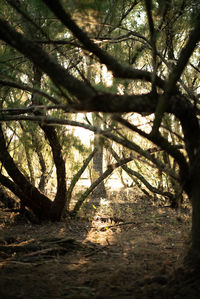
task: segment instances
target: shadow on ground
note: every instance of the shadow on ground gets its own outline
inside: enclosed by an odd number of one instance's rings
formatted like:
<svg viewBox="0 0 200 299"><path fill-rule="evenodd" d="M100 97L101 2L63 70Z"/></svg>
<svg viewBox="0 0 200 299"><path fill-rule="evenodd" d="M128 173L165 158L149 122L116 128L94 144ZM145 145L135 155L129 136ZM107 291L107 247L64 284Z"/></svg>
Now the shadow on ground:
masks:
<svg viewBox="0 0 200 299"><path fill-rule="evenodd" d="M68 298L72 299L85 298L139 298L200 298L200 277L198 271L182 268L182 259L187 248L187 242L190 229L190 210L186 209L178 212L166 207L159 206L146 198L130 196L128 201L123 200L122 193L117 203L111 201L107 206L102 208L100 215L96 215L91 221L85 220L83 218L56 223L47 223L40 225L34 225L2 209L0 213L0 272L0 298Z"/></svg>

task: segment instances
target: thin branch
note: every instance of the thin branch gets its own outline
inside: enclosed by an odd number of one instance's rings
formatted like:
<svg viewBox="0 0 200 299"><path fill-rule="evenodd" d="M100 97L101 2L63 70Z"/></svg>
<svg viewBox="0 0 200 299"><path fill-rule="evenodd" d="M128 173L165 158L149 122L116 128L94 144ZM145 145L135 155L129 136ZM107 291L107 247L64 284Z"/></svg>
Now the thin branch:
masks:
<svg viewBox="0 0 200 299"><path fill-rule="evenodd" d="M27 85L20 82L14 82L6 80L0 79L0 85L5 86L7 86L15 88L22 90L31 92L32 93L40 95L48 99L53 103L57 105L59 104L59 100L53 97L41 90L37 88L33 88Z"/></svg>
<svg viewBox="0 0 200 299"><path fill-rule="evenodd" d="M159 189L153 186L139 173L130 168L126 165L122 165L122 169L130 175L137 178L140 182L142 182L147 189L153 193L159 194L161 195L169 198L172 199L174 198L173 194L170 192L166 192ZM111 148L110 147L110 151L113 156L116 160L118 163L120 160L120 158L115 151Z"/></svg>
<svg viewBox="0 0 200 299"><path fill-rule="evenodd" d="M176 179L178 179L177 178L173 171L169 170L167 170L164 164L163 164L152 156L149 152L144 150L139 146L132 141L130 141L124 137L120 137L115 135L111 133L111 129L106 130L102 130L91 125L80 122L64 119L60 119L47 116L14 116L0 115L0 122L13 121L17 121L21 120L38 122L47 125L67 125L77 127L81 127L103 136L125 147L138 153L156 165L159 169L163 169L163 171L169 174Z"/></svg>
<svg viewBox="0 0 200 299"><path fill-rule="evenodd" d="M152 51L152 63L153 67L152 82L152 92L156 97L156 83L157 65L157 57L156 40L156 34L153 21L152 12L152 1L150 0L145 0L145 3L147 15L149 26L150 36Z"/></svg>
<svg viewBox="0 0 200 299"><path fill-rule="evenodd" d="M162 137L160 133L155 134L157 135L148 134L141 130L124 119L120 118L122 117L115 116L114 119L128 128L133 131L136 132L147 139L156 144L156 145L160 147L173 157L177 162L179 166L181 175L185 178L189 176L189 172L188 165L184 156L181 152L172 145L164 138Z"/></svg>
<svg viewBox="0 0 200 299"><path fill-rule="evenodd" d="M71 109L68 105L64 105L60 104L61 105L32 105L28 107L9 108L1 109L0 110L0 115L3 116L9 116L20 115L30 113L44 112L52 110L64 110L62 111L72 113Z"/></svg>
<svg viewBox="0 0 200 299"><path fill-rule="evenodd" d="M68 210L70 202L71 198L72 192L76 184L85 170L88 165L94 156L95 154L98 150L99 149L95 148L94 149L83 163L82 167L79 170L73 177L73 178L67 192L66 207Z"/></svg>
<svg viewBox="0 0 200 299"><path fill-rule="evenodd" d="M129 66L125 66L119 63L118 60L97 46L79 26L72 20L70 15L64 10L59 1L53 2L55 1L42 0L50 9L60 20L76 37L85 47L88 51L92 52L95 56L99 58L100 62L106 65L109 70L113 72L114 77L122 78L137 79L142 79L151 82L152 76L151 72L134 69ZM164 81L157 76L156 79L156 84L162 88Z"/></svg>
<svg viewBox="0 0 200 299"><path fill-rule="evenodd" d="M35 22L34 21L29 15L25 13L23 9L22 10L20 1L12 0L6 0L7 3L11 5L10 6L14 8L18 13L22 15L22 17L35 27L40 32L46 37L47 37L47 35L43 30L41 26L40 26Z"/></svg>
<svg viewBox="0 0 200 299"><path fill-rule="evenodd" d="M123 21L133 9L140 1L137 1L135 0L129 8L123 13L122 14L121 19L120 17L120 21L119 19L117 26L116 24L115 27L110 29L109 32L109 34L115 30L115 29L119 28Z"/></svg>
<svg viewBox="0 0 200 299"><path fill-rule="evenodd" d="M111 165L108 165L107 170L88 188L77 202L74 207L71 213L70 213L72 217L76 216L81 206L85 200L98 185L105 179L117 168L131 161L132 159L132 157L127 158L123 159L116 163Z"/></svg>
<svg viewBox="0 0 200 299"><path fill-rule="evenodd" d="M46 53L43 49L20 33L18 32L5 21L2 19L0 19L0 37L11 46L13 47L22 53L49 76L55 84L61 85L74 95L78 97L81 100L87 99L94 95L94 92L83 82L77 79L73 76L69 74L69 73L66 69L56 62L54 58Z"/></svg>
<svg viewBox="0 0 200 299"><path fill-rule="evenodd" d="M168 103L168 101L170 97L173 93L178 80L179 80L185 67L187 64L193 52L196 47L198 41L200 41L200 34L199 30L200 26L200 13L197 18L196 24L194 29L191 32L187 42L185 46L182 50L180 54L179 58L176 64L172 69L165 87L165 92L161 98L157 106L155 114L155 118L153 127L152 132L153 134L157 134L159 128L162 121L163 115L166 110Z"/></svg>

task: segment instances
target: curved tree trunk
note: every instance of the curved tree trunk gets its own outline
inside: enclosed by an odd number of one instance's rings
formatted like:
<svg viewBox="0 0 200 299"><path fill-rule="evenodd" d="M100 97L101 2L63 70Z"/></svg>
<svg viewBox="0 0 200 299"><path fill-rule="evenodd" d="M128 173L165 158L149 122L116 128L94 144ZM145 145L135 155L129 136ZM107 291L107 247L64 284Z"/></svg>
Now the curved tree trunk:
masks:
<svg viewBox="0 0 200 299"><path fill-rule="evenodd" d="M23 205L31 209L39 219L44 220L51 220L56 221L61 219L63 209L64 209L66 201L66 191L65 168L65 163L62 157L62 149L59 142L55 128L48 126L44 125L40 125L49 143L53 153L53 157L56 168L57 180L57 192L53 203L48 197L43 194L32 184L27 180L17 167L14 161L10 155L7 149L2 128L0 125L0 160L7 172L14 182L13 184L1 176L0 181L4 186L8 188L13 192L19 197L22 204ZM41 81L41 71L36 67L34 67L34 84L39 86ZM41 104L39 98L33 94L32 97L32 103L37 105Z"/></svg>
<svg viewBox="0 0 200 299"><path fill-rule="evenodd" d="M3 166L7 172L14 182L12 185L12 190L9 186L9 181L5 181L5 179L1 174L0 180L3 185L8 188L18 196L24 205L31 209L39 219L43 220L46 219L50 219L50 214L52 207L52 202L46 196L39 192L39 190L30 183L20 171L17 167L14 161L10 155L7 149L1 124L0 127L0 160ZM14 192L15 188L17 190Z"/></svg>
<svg viewBox="0 0 200 299"><path fill-rule="evenodd" d="M66 180L65 175L66 177L65 168L65 163L62 157L62 150L56 133L55 128L47 126L42 125L41 127L43 130L47 139L48 139L50 145L53 153L53 157L56 168L57 182L57 190L52 207L51 212L51 218L58 220L61 218L63 210L65 206L66 200Z"/></svg>
<svg viewBox="0 0 200 299"><path fill-rule="evenodd" d="M66 200L66 181L65 162L62 157L62 150L57 134L55 127L40 124L40 126L44 133L46 138L47 139L52 150L53 155L53 159L56 167L57 183L57 190L55 198L52 207L50 215L51 219L58 220L61 218L63 210L65 206ZM36 66L34 64L33 68L34 76L33 85L40 86L41 84L42 73L40 69ZM32 94L32 104L37 105L43 104L38 96L34 94ZM43 115L42 112L37 111L35 114L38 114Z"/></svg>

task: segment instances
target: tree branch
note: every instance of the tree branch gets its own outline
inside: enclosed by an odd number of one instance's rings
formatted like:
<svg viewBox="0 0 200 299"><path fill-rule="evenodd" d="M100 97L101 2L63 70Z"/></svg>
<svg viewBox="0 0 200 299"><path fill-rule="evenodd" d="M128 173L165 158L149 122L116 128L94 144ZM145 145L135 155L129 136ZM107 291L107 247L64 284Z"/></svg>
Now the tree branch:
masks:
<svg viewBox="0 0 200 299"><path fill-rule="evenodd" d="M160 133L155 134L157 135L152 134L148 134L141 130L124 119L120 118L122 117L114 116L114 119L128 128L144 137L163 149L164 150L174 158L177 162L179 166L180 171L180 175L183 181L187 181L186 180L189 176L189 170L188 165L184 156L178 149L169 143L166 139L162 137Z"/></svg>
<svg viewBox="0 0 200 299"><path fill-rule="evenodd" d="M71 213L71 216L75 217L77 214L81 206L90 193L105 179L117 168L131 161L132 159L132 157L130 157L121 160L114 164L108 166L106 171L92 184L91 185L85 192L78 201L74 207Z"/></svg>
<svg viewBox="0 0 200 299"><path fill-rule="evenodd" d="M151 72L135 69L128 66L124 66L119 63L115 58L97 46L79 26L72 20L70 15L64 10L59 1L53 2L55 1L42 0L49 8L59 19L74 35L85 47L88 51L92 52L95 56L99 58L100 62L106 65L109 70L112 71L114 77L118 78L137 79L145 80L151 83L152 77ZM163 89L164 85L164 81L156 75L156 84Z"/></svg>
<svg viewBox="0 0 200 299"><path fill-rule="evenodd" d="M68 189L67 194L66 207L68 210L70 202L71 198L72 192L76 184L80 178L86 168L94 156L95 154L98 150L99 149L95 148L94 149L83 163L82 167L79 170L74 176Z"/></svg>
<svg viewBox="0 0 200 299"><path fill-rule="evenodd" d="M161 123L164 112L165 112L168 105L168 101L172 94L178 81L180 78L185 67L189 61L189 59L193 52L197 44L197 43L200 39L200 30L199 32L200 24L200 14L199 14L196 22L195 27L192 32L191 32L185 47L183 48L181 52L178 60L174 67L173 67L166 84L165 89L164 87L165 92L158 103L155 113L155 118L152 133L156 134L157 133Z"/></svg>
<svg viewBox="0 0 200 299"><path fill-rule="evenodd" d="M6 80L0 79L0 85L5 86L7 86L22 90L31 92L31 93L40 95L46 98L52 102L53 103L57 105L60 103L57 99L49 95L43 91L39 89L34 87L34 88L31 87L26 84L24 84L20 82L14 82Z"/></svg>
<svg viewBox="0 0 200 299"><path fill-rule="evenodd" d="M94 91L90 88L83 82L70 75L68 71L54 60L52 56L48 55L42 48L35 43L30 40L20 33L18 32L5 21L2 19L0 19L0 38L17 50L23 54L48 75L54 83L62 86L68 90L72 94L80 100L86 100L94 95Z"/></svg>
<svg viewBox="0 0 200 299"><path fill-rule="evenodd" d="M122 165L122 169L130 175L137 178L140 182L142 182L147 189L153 193L159 194L163 196L170 198L168 199L173 199L174 197L172 193L170 192L166 192L159 189L153 186L139 173L130 168L126 165ZM111 148L110 147L110 151L113 156L116 160L118 163L120 160L120 158L115 151Z"/></svg>

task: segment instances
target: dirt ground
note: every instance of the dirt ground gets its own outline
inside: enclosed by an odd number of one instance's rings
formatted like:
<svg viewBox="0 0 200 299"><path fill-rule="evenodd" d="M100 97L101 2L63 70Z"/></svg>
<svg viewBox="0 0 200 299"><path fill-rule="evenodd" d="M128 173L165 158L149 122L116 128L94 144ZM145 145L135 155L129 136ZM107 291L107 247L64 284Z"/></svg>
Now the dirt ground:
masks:
<svg viewBox="0 0 200 299"><path fill-rule="evenodd" d="M185 270L182 266L182 259L187 249L191 224L191 212L189 208L183 208L178 212L154 202L147 198L133 194L127 199L121 194L113 194L109 203L104 203L93 218L88 220L82 218L75 220L68 220L57 223L49 223L34 225L15 214L6 212L2 207L0 211L0 298L32 298L36 299L43 298L68 298L72 299L87 298L127 298L185 298L189 299L200 298L200 275L192 270Z"/></svg>

